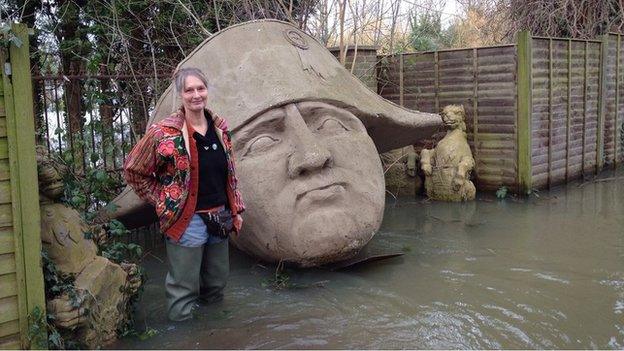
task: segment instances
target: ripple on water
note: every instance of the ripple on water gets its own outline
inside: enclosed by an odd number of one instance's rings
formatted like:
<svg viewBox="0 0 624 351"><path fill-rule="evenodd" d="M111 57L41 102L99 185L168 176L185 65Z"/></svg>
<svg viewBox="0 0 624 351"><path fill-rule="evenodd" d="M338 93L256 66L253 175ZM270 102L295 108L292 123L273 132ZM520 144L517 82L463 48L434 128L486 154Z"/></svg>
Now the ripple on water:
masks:
<svg viewBox="0 0 624 351"><path fill-rule="evenodd" d="M560 283L565 284L570 284L570 281L565 279L559 278L550 273L546 274L547 273L535 273L534 276L538 277L538 278L546 280Z"/></svg>
<svg viewBox="0 0 624 351"><path fill-rule="evenodd" d="M309 338L294 338L294 340L293 344L297 346L305 347L316 346L323 346L328 344L328 340Z"/></svg>
<svg viewBox="0 0 624 351"><path fill-rule="evenodd" d="M451 275L461 277L472 277L476 274L470 273L462 273L456 272L449 270L441 270L440 273L448 275Z"/></svg>
<svg viewBox="0 0 624 351"><path fill-rule="evenodd" d="M529 348L537 348L539 345L526 333L519 327L507 322L489 315L485 315L477 312L475 316L479 322L483 324L490 333L495 329L498 333L498 337L502 337L511 343L520 347Z"/></svg>
<svg viewBox="0 0 624 351"><path fill-rule="evenodd" d="M513 267L515 268L510 268L511 271L518 272L524 272L529 273L527 272L532 272L532 270L530 269L523 268L519 268Z"/></svg>
<svg viewBox="0 0 624 351"><path fill-rule="evenodd" d="M502 314L510 318L520 321L524 321L526 319L521 315L516 313L503 307L489 304L483 305L484 308L500 311Z"/></svg>
<svg viewBox="0 0 624 351"><path fill-rule="evenodd" d="M300 328L300 324L267 324L266 327L267 329L271 329L275 331L287 331L296 330Z"/></svg>

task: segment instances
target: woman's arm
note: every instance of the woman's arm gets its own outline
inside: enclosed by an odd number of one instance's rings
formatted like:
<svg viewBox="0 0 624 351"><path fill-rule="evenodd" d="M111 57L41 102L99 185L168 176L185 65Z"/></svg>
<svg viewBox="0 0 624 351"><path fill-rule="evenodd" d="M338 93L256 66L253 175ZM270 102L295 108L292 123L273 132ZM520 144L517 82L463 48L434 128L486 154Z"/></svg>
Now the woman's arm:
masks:
<svg viewBox="0 0 624 351"><path fill-rule="evenodd" d="M158 141L154 134L159 127L153 127L148 129L147 133L143 137L133 148L127 157L124 166L124 177L128 185L130 185L138 196L143 200L155 206L158 198L158 192L160 187L155 174L157 167L157 156L156 149Z"/></svg>

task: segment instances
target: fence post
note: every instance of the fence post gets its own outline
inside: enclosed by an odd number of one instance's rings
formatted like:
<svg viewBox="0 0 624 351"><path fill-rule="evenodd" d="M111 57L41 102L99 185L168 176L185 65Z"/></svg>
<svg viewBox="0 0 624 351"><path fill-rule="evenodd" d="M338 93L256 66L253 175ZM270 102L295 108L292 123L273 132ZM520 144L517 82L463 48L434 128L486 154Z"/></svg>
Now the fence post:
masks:
<svg viewBox="0 0 624 351"><path fill-rule="evenodd" d="M598 97L598 112L596 150L597 155L596 163L597 173L603 169L604 161L604 128L606 108L607 84L607 77L606 75L607 63L608 45L609 35L605 34L600 37L601 41L600 52L600 89Z"/></svg>
<svg viewBox="0 0 624 351"><path fill-rule="evenodd" d="M399 57L399 105L403 107L404 105L404 55L402 52Z"/></svg>
<svg viewBox="0 0 624 351"><path fill-rule="evenodd" d="M522 31L517 33L517 95L518 99L517 106L517 129L518 175L518 193L529 194L532 188L532 171L531 148L531 123L532 101L532 38L530 32L526 31Z"/></svg>
<svg viewBox="0 0 624 351"><path fill-rule="evenodd" d="M19 277L18 292L20 329L22 345L27 348L46 347L47 337L44 326L38 326L43 328L36 337L43 345L35 343L29 346L28 329L31 322L28 316L38 307L45 321L45 297L41 258L40 214L37 169L35 151L35 131L32 87L30 69L28 34L29 30L25 24L11 24L12 32L23 42L20 47L11 44L9 51L10 65L10 80L7 73L3 74L3 85L5 93L5 102L7 106L7 133L9 153L13 226L16 251L16 264Z"/></svg>

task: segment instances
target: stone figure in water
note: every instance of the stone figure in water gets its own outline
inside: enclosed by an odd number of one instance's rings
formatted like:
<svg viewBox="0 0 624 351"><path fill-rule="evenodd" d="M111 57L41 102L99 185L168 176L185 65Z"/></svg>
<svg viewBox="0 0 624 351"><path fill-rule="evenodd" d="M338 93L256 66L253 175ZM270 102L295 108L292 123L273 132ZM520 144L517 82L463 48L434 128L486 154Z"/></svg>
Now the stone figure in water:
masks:
<svg viewBox="0 0 624 351"><path fill-rule="evenodd" d="M231 26L207 39L181 63L178 67L197 67L206 73L209 83L209 107L217 114L227 118L232 136L241 190L247 206L241 234L231 240L238 248L267 261L287 261L303 266L313 266L351 258L370 240L381 224L385 198L383 172L378 153L408 145L432 134L441 124L440 116L405 109L378 96L345 69L325 47L311 37L290 24L273 20L262 20ZM127 187L114 201L118 210L111 215L131 227L147 224L154 220L142 201ZM181 105L170 86L160 99L148 125L167 116Z"/></svg>
<svg viewBox="0 0 624 351"><path fill-rule="evenodd" d="M85 238L85 232L93 232L99 228L90 228L77 211L61 203L55 203L63 194L63 184L62 179L63 167L49 158L41 146L37 150L37 158L39 181L41 217L41 233L43 248L54 263L59 273L74 276L74 285L77 296L61 295L47 302L47 311L55 317L54 322L56 327L73 335L73 340L78 341L90 348L98 348L116 339L117 330L127 317L127 313L129 298L136 293L141 283L136 264L116 264L97 254L98 250L95 241Z"/></svg>
<svg viewBox="0 0 624 351"><path fill-rule="evenodd" d="M421 154L421 168L425 175L425 188L428 197L434 200L449 201L459 201L474 200L476 191L474 184L470 180L471 172L475 164L467 139L464 119L465 113L463 106L459 105L449 105L444 108L441 114L444 123L448 129L447 133L434 149L422 149Z"/></svg>

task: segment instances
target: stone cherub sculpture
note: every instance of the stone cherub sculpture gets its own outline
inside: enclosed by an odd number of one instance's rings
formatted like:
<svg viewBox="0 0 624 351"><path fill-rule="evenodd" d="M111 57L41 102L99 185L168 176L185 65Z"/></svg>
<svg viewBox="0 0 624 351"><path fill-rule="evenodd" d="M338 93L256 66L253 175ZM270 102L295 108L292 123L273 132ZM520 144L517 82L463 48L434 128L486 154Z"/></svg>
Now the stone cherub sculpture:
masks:
<svg viewBox="0 0 624 351"><path fill-rule="evenodd" d="M85 238L85 232L102 231L102 227L89 227L77 211L61 203L57 202L63 194L62 174L65 172L64 167L47 156L44 148L37 147L37 156L40 196L41 222L41 234L43 247L59 272L74 277L75 296L65 293L47 302L48 312L54 316L55 326L61 330L71 331L74 340L90 348L98 348L114 340L118 328L127 316L129 298L137 292L141 282L136 265L124 263L119 265L97 254L98 248L93 240Z"/></svg>
<svg viewBox="0 0 624 351"><path fill-rule="evenodd" d="M459 201L474 200L476 191L474 184L470 180L470 175L475 163L467 139L464 119L465 113L463 106L459 105L451 105L444 107L441 115L444 123L448 129L447 133L434 149L422 149L421 154L421 168L425 175L425 188L428 197L434 200L451 201Z"/></svg>
<svg viewBox="0 0 624 351"><path fill-rule="evenodd" d="M381 224L385 199L384 176L378 153L415 143L419 139L430 136L441 124L440 116L405 109L378 96L345 69L325 47L313 38L290 24L274 20L262 20L231 26L208 38L182 62L178 67L197 67L206 73L209 81L208 105L211 111L227 119L232 136L241 192L247 205L242 232L232 240L237 247L268 262L284 261L306 266L314 266L351 258L370 240ZM117 211L111 215L130 227L148 224L154 220L153 212L127 187L113 202L117 205ZM171 85L162 96L148 125L163 119L180 105Z"/></svg>

